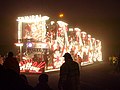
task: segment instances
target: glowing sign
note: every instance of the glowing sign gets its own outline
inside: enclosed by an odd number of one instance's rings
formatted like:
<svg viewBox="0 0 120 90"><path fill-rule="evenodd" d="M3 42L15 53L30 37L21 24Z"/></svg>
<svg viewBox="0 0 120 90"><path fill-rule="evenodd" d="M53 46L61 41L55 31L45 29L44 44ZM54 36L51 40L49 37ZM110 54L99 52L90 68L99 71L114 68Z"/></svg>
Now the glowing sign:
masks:
<svg viewBox="0 0 120 90"><path fill-rule="evenodd" d="M30 16L18 17L17 21L22 22L30 22L28 23L33 22L37 22L45 20L48 20L50 18L47 16L36 15L32 15Z"/></svg>
<svg viewBox="0 0 120 90"><path fill-rule="evenodd" d="M16 46L23 46L23 43L15 43Z"/></svg>

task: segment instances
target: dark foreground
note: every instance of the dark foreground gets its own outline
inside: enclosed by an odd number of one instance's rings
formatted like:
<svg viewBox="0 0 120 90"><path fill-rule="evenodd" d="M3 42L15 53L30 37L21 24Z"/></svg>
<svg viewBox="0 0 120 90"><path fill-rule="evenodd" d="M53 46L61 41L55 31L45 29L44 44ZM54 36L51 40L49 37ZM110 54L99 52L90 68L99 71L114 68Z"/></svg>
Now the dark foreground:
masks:
<svg viewBox="0 0 120 90"><path fill-rule="evenodd" d="M80 75L80 87L81 89L79 90L120 90L120 73L115 72L113 67L107 62L97 62L99 63L95 63L95 64L82 67ZM46 73L49 75L49 86L54 90L58 90L57 86L59 77L59 71L54 71L56 72L50 72ZM39 74L26 74L30 85L32 85L34 87L38 82L38 80Z"/></svg>

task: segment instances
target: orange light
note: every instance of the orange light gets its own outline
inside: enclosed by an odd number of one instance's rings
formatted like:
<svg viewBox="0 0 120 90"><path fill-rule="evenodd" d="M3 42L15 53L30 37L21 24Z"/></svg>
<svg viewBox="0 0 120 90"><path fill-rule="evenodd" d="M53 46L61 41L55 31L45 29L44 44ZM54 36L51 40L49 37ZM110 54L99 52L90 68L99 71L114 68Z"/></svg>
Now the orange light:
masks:
<svg viewBox="0 0 120 90"><path fill-rule="evenodd" d="M60 19L61 18L64 17L64 14L59 14Z"/></svg>

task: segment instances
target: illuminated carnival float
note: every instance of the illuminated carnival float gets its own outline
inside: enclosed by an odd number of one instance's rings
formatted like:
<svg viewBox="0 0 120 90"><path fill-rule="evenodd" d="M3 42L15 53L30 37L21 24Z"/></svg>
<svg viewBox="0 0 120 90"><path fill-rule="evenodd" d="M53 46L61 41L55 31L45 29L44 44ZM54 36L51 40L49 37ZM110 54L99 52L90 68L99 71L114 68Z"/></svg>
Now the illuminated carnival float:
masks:
<svg viewBox="0 0 120 90"><path fill-rule="evenodd" d="M40 73L46 71L54 70L58 69L59 71L59 67L64 63L64 58L62 57L64 54L64 53L68 52L72 55L74 60L77 61L78 56L82 58L82 62L81 65L86 65L91 64L97 61L102 61L101 42L101 41L91 37L91 35L87 34L88 33L82 31L78 28L69 28L68 24L62 21L50 21L48 16L34 15L30 16L19 17L17 18L18 24L18 41L16 44L16 46L20 46L20 61L19 63L21 72L31 72Z"/></svg>

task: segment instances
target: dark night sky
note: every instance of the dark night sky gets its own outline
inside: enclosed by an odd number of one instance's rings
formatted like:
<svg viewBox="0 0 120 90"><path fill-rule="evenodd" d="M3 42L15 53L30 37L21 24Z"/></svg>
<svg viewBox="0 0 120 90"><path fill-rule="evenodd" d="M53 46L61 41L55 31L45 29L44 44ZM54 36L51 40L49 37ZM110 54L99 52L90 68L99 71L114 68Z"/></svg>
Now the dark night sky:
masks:
<svg viewBox="0 0 120 90"><path fill-rule="evenodd" d="M17 24L16 20L18 16L31 15L33 15L40 14L49 16L52 19L58 19L58 14L62 12L65 16L64 15L63 21L66 21L69 25L74 27L76 26L80 28L83 31L87 32L87 33L93 35L91 36L102 41L102 48L104 56L110 54L112 54L117 53L120 48L120 42L119 38L120 34L120 1L118 0L6 0L2 1L2 0L0 2L0 52L9 50L13 48L14 42L17 42Z"/></svg>

